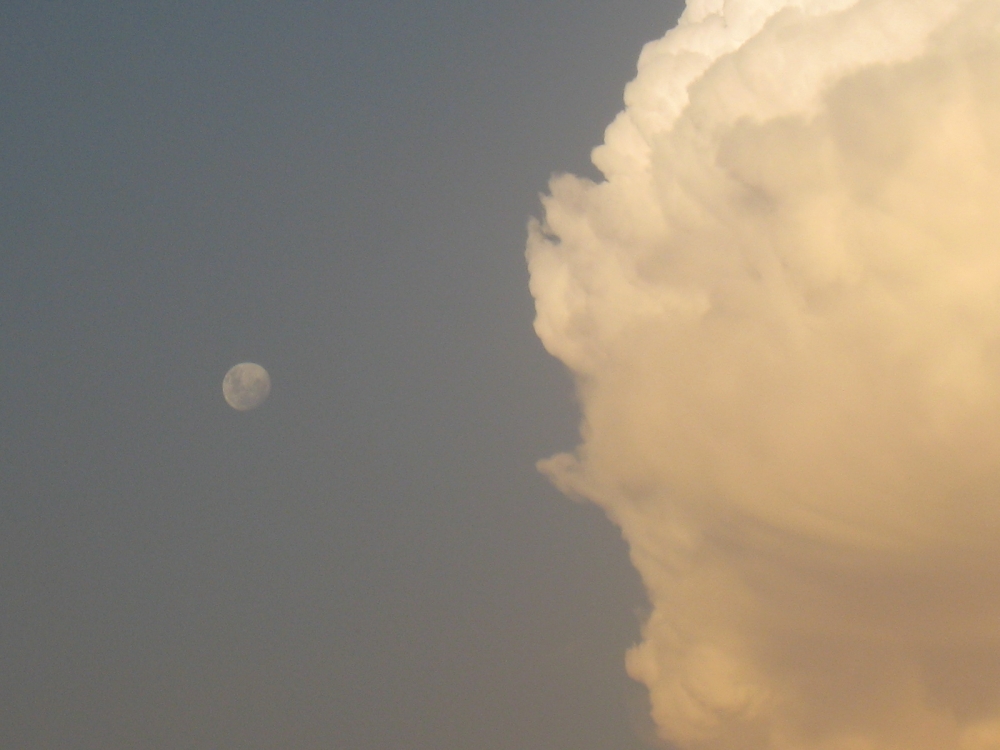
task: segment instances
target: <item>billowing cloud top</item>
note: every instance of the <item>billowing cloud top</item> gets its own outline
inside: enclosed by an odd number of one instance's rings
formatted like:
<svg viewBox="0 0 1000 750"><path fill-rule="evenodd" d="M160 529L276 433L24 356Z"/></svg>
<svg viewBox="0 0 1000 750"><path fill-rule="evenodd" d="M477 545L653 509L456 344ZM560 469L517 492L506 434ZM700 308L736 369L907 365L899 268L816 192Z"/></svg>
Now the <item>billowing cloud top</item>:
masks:
<svg viewBox="0 0 1000 750"><path fill-rule="evenodd" d="M582 446L541 466L565 492L597 502L620 527L654 606L640 644L628 653L628 672L649 687L654 717L663 737L682 747L728 750L1000 750L1000 2L981 0L691 0L677 27L645 48L621 113L592 157L607 179L599 184L565 174L552 179L543 221L531 224L528 249L537 331L548 350L575 371L583 411Z"/></svg>

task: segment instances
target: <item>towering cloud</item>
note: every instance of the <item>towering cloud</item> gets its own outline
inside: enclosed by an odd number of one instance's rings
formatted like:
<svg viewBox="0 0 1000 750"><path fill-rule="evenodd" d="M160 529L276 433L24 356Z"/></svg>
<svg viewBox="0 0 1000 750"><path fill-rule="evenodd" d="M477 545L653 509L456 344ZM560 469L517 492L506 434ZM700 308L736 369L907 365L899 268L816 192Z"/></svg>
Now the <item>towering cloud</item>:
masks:
<svg viewBox="0 0 1000 750"><path fill-rule="evenodd" d="M628 673L649 687L654 718L663 737L678 747L729 750L1000 750L1000 4L994 0L691 0L677 27L645 48L621 113L592 157L606 179L599 183L564 175L552 179L543 221L531 224L528 255L539 337L576 375L583 414L581 446L540 464L564 492L598 503L621 529L653 606L640 643L627 654Z"/></svg>

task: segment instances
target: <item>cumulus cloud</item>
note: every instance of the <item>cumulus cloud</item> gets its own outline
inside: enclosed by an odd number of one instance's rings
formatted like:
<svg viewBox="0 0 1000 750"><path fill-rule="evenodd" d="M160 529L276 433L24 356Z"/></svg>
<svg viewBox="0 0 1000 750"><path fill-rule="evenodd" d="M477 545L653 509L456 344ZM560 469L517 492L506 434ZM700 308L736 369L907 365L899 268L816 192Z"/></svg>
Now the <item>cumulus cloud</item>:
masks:
<svg viewBox="0 0 1000 750"><path fill-rule="evenodd" d="M605 181L557 175L543 199L545 220L531 223L527 251L539 338L575 373L583 416L580 447L539 464L564 492L596 502L620 526L653 610L626 662L629 674L647 686L660 735L678 747L726 750L1000 750L1000 5L994 0L691 0L677 27L645 47L621 112L592 156Z"/></svg>

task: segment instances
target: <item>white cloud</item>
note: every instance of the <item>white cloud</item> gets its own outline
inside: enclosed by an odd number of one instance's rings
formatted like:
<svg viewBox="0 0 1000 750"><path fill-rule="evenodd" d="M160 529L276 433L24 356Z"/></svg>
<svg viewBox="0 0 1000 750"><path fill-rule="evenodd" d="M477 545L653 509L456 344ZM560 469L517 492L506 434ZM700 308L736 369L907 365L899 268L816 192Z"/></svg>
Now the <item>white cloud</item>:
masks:
<svg viewBox="0 0 1000 750"><path fill-rule="evenodd" d="M541 464L558 485L601 505L621 527L654 606L641 643L627 655L629 673L648 685L660 733L680 746L740 750L989 750L1000 747L1000 275L1000 6L992 0L717 0L690 3L677 28L645 48L621 113L593 157L607 179L598 185L569 175L553 178L543 221L530 227L528 257L540 339L577 374L583 414L581 447Z"/></svg>

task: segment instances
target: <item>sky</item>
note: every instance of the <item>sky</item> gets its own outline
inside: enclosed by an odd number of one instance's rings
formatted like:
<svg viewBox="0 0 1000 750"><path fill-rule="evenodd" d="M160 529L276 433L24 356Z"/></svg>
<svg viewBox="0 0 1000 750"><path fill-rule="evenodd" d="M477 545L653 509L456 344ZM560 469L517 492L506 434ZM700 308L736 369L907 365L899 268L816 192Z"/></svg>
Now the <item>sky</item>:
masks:
<svg viewBox="0 0 1000 750"><path fill-rule="evenodd" d="M196 4L6 3L0 10L0 378L0 746L20 748L377 748L527 750L998 750L1000 742L1000 254L1000 6L993 0L706 0L587 4L553 3ZM257 409L222 386L236 363L256 363L269 371L270 395Z"/></svg>
<svg viewBox="0 0 1000 750"><path fill-rule="evenodd" d="M643 44L664 34L682 10L672 2L428 2L357 3L4 3L0 9L0 378L0 746L22 748L476 748L482 750L624 750L647 747L653 732L645 688L628 677L622 654L639 639L648 604L620 533L598 507L565 499L535 467L535 461L577 445L579 413L572 379L536 338L525 257L526 227L553 172L598 176L588 157L617 113ZM221 380L231 366L248 360L268 368L271 396L258 410L237 413L222 399Z"/></svg>

